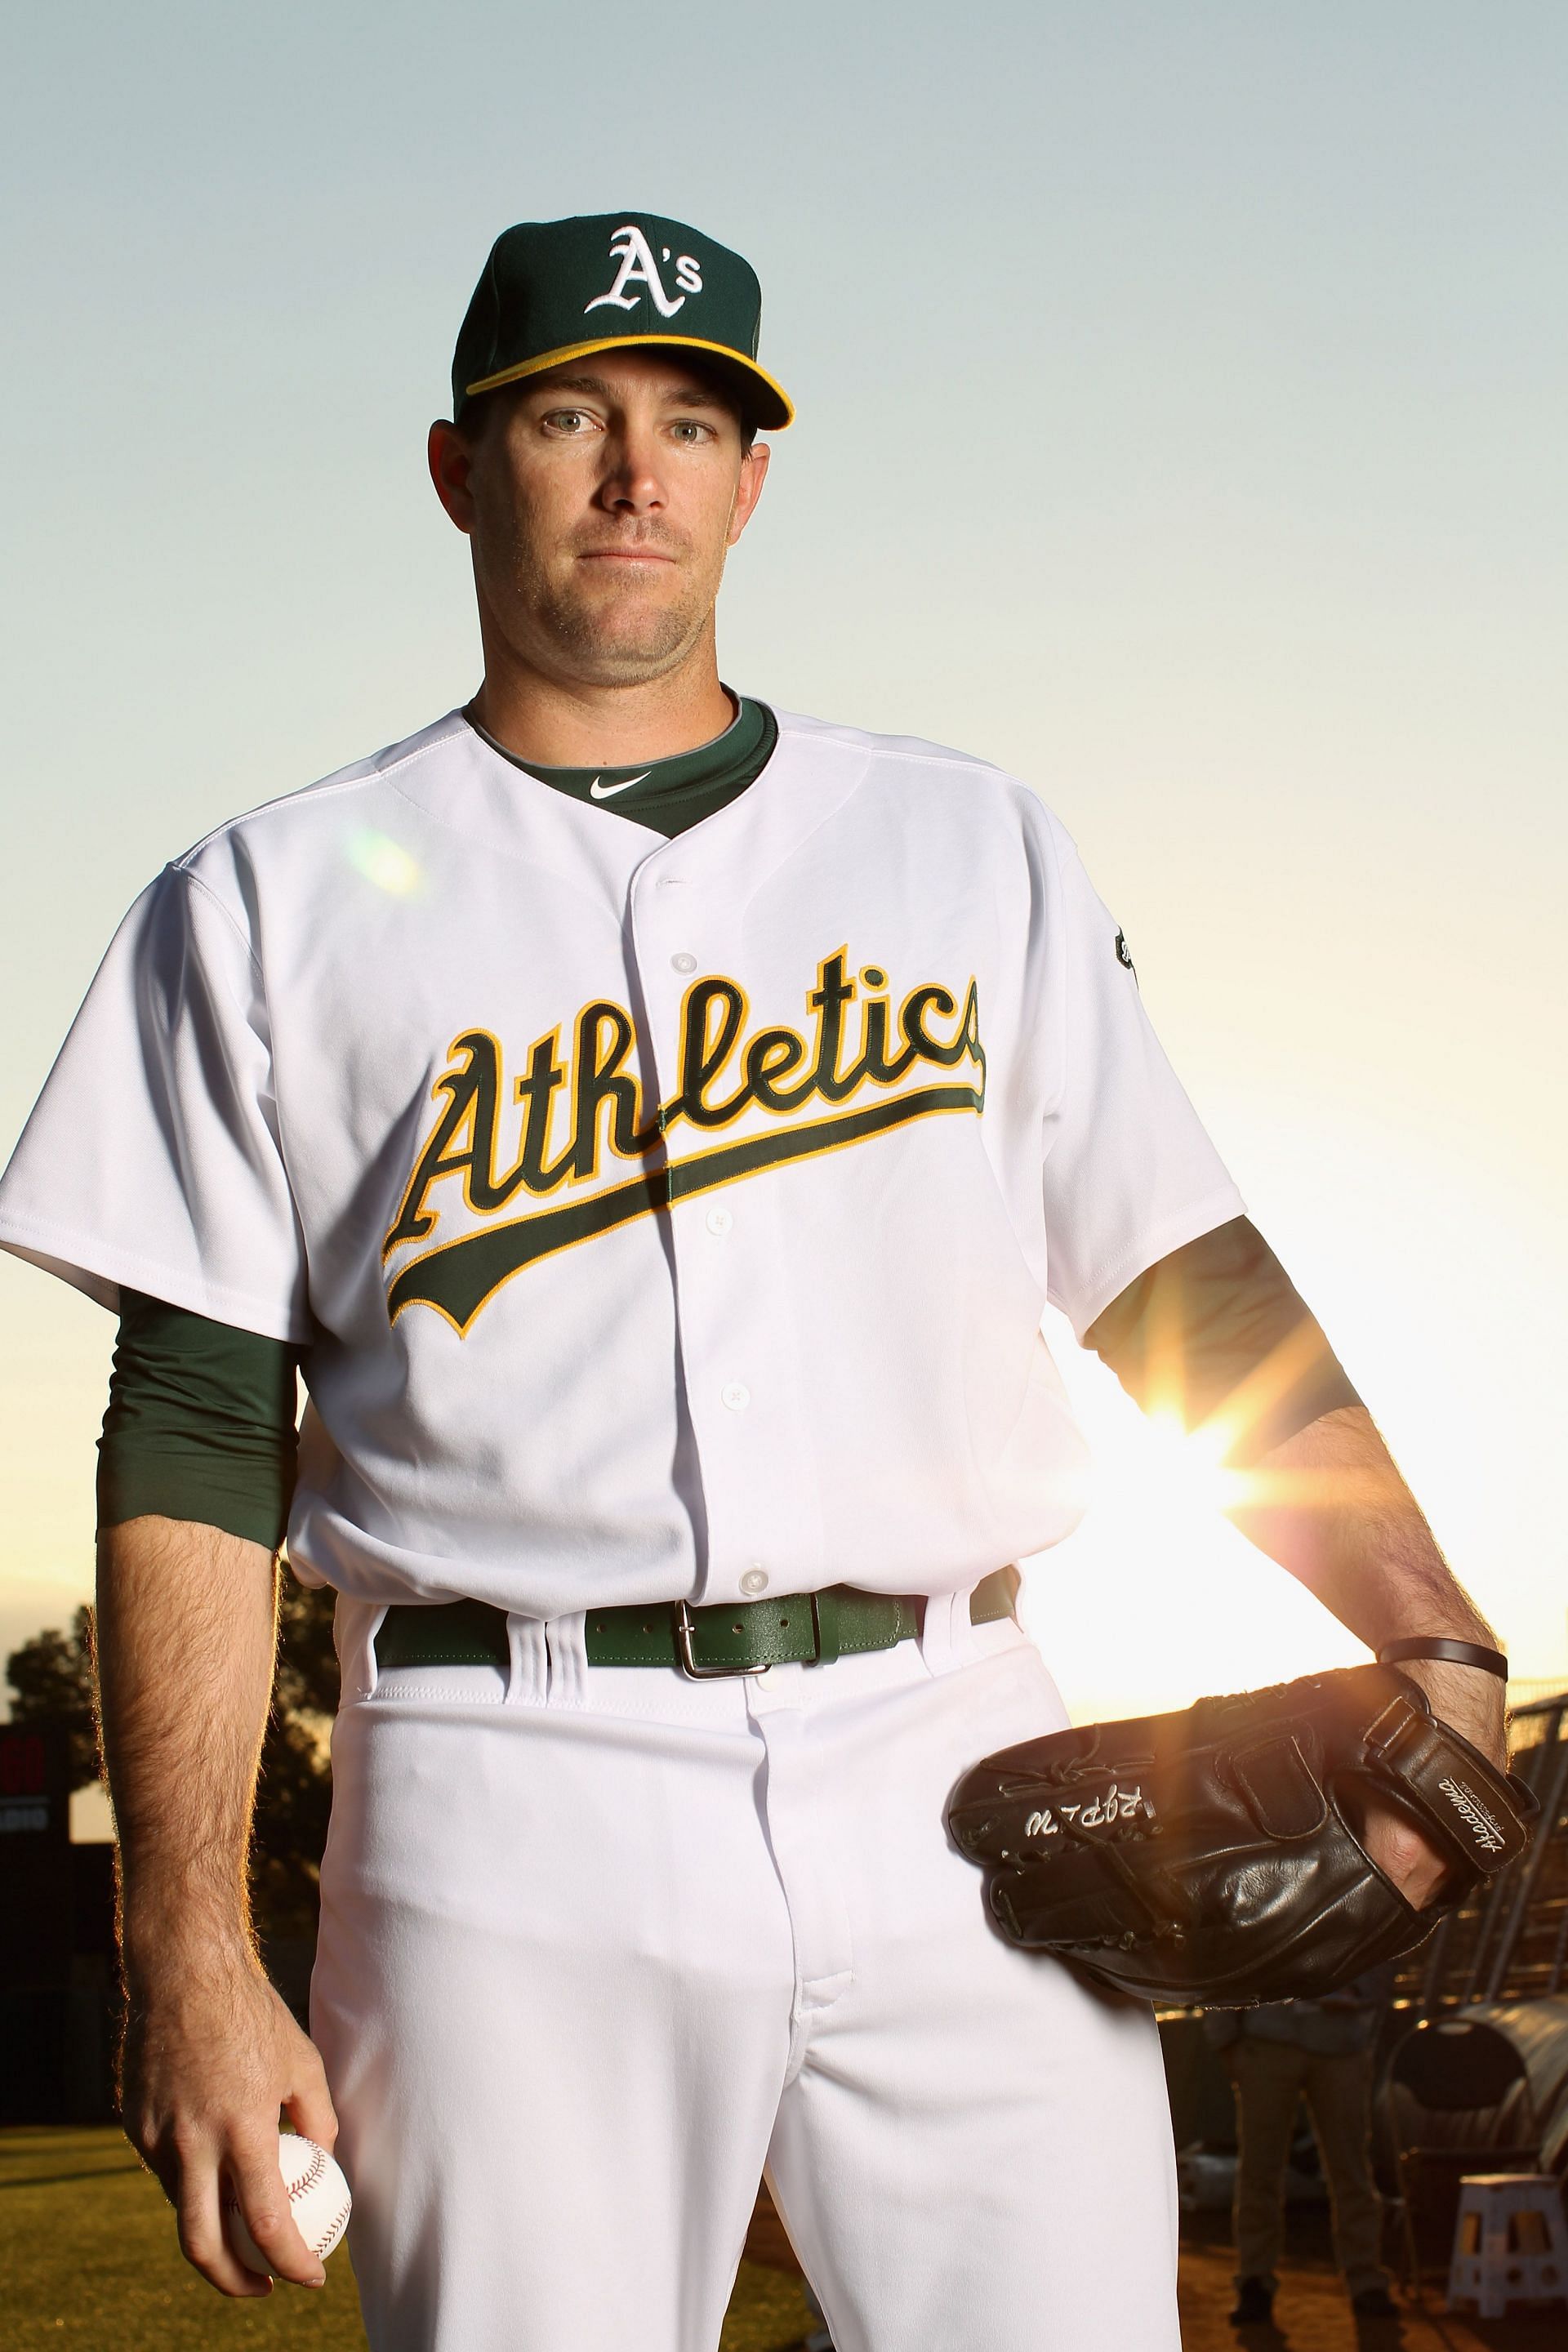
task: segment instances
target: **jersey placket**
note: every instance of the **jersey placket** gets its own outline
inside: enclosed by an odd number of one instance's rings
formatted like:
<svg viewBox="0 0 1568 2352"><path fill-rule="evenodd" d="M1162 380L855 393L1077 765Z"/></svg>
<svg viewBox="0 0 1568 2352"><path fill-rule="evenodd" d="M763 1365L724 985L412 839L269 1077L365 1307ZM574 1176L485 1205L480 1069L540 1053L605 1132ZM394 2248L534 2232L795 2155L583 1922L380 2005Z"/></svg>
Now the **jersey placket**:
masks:
<svg viewBox="0 0 1568 2352"><path fill-rule="evenodd" d="M783 1276L789 1255L780 1226L779 1187L788 1171L760 1181L740 1181L675 1202L668 1213L685 1395L700 1478L708 1548L700 1600L750 1600L805 1588L821 1580L822 1538L810 1436ZM631 932L657 1066L649 1076L667 1103L679 1087L678 1046L687 991L702 976L741 971L741 905L745 885L689 835L649 856L634 877L630 891ZM673 1163L714 1148L724 1137L681 1121L668 1140Z"/></svg>

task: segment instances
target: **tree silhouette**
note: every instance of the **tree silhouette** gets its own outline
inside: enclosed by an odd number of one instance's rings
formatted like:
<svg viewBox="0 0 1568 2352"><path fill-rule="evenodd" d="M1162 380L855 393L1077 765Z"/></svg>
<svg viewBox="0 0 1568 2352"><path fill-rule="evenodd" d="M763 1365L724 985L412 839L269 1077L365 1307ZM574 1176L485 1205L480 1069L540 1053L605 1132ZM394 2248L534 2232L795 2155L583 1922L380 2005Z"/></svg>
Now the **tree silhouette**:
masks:
<svg viewBox="0 0 1568 2352"><path fill-rule="evenodd" d="M318 1874L331 1798L326 1738L338 1702L338 1670L331 1640L332 1592L302 1587L285 1570L281 1576L278 1666L258 1776L251 1868L257 1928L267 1937L313 1937L315 1929ZM95 1709L94 1617L90 1603L76 1610L69 1632L47 1628L10 1654L6 1665L13 1722L53 1721L67 1727L72 1788L89 1785L100 1777Z"/></svg>
<svg viewBox="0 0 1568 2352"><path fill-rule="evenodd" d="M75 1612L68 1633L55 1628L41 1632L9 1655L6 1671L13 1696L9 1713L14 1723L48 1722L65 1727L72 1790L90 1785L101 1777L95 1715L96 1678L93 1658L93 1609L84 1602Z"/></svg>

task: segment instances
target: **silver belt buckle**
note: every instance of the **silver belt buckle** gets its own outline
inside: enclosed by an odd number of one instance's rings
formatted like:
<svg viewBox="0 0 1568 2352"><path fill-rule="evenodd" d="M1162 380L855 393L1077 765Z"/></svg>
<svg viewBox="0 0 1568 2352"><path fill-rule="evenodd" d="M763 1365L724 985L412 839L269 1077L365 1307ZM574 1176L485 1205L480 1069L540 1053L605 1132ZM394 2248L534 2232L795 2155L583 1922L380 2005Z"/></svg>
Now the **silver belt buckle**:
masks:
<svg viewBox="0 0 1568 2352"><path fill-rule="evenodd" d="M676 1603L676 1642L680 1670L690 1679L708 1679L753 1676L768 1671L768 1662L752 1665L726 1665L702 1666L696 1662L693 1650L694 1622L689 1605L684 1599Z"/></svg>

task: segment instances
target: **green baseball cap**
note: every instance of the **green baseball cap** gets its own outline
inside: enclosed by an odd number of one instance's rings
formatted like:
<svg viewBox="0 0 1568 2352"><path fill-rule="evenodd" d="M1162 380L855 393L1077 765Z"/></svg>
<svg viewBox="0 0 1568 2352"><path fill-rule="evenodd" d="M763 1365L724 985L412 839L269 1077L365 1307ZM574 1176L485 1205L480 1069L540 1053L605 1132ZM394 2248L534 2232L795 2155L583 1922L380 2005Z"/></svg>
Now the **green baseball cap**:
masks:
<svg viewBox="0 0 1568 2352"><path fill-rule="evenodd" d="M749 422L772 430L788 425L795 409L782 388L757 362L762 293L756 274L743 258L683 224L651 215L620 212L510 226L496 240L458 333L451 373L455 419L471 397L598 351L644 344L698 352L732 382Z"/></svg>

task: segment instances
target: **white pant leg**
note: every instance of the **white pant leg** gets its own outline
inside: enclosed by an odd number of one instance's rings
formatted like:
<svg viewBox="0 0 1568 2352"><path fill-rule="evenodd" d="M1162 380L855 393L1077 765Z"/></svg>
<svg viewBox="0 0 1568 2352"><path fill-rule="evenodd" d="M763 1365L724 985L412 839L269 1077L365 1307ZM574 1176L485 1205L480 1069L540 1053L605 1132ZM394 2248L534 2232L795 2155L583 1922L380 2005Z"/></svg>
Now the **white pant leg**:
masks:
<svg viewBox="0 0 1568 2352"><path fill-rule="evenodd" d="M768 1811L808 1986L768 2164L775 2198L826 2312L837 2352L1177 2352L1176 2205L1171 2126L1155 2020L1149 2007L1091 1990L1061 1964L1006 1946L985 1920L980 1873L945 1841L942 1809L959 1773L984 1753L1060 1727L1066 1716L1037 1654L1010 1627L976 1632L970 1663L922 1678L913 1644L882 1666L883 1688L843 1703L818 1673L797 1671L794 1693L754 1701L770 1747Z"/></svg>
<svg viewBox="0 0 1568 2352"><path fill-rule="evenodd" d="M355 2196L350 2242L373 2352L710 2352L717 2343L786 2065L793 1975L789 1923L757 1814L754 1784L762 1752L735 1685L694 1695L713 1725L388 1695L407 1673L341 1714L334 1738L334 1815L322 1878L322 1929L311 2016L343 2128L339 2148ZM676 1676L625 1670L614 1682L654 1700ZM464 1670L419 1678L425 1687L463 1687Z"/></svg>
<svg viewBox="0 0 1568 2352"><path fill-rule="evenodd" d="M1013 1625L942 1630L926 1645L699 1685L667 1672L588 1668L551 1681L564 1703L500 1704L499 1675L395 1675L340 1716L313 2023L344 2126L341 2149L356 2197L350 2239L373 2352L713 2352L765 2149L780 2206L847 2352L1173 2352L1175 2211L1169 2122L1152 2013L1087 1991L1066 1970L1006 1948L985 1923L979 1873L946 1843L942 1808L957 1774L984 1752L1060 1725L1060 1702L1037 1655ZM449 1696L489 1687L488 1706Z"/></svg>

